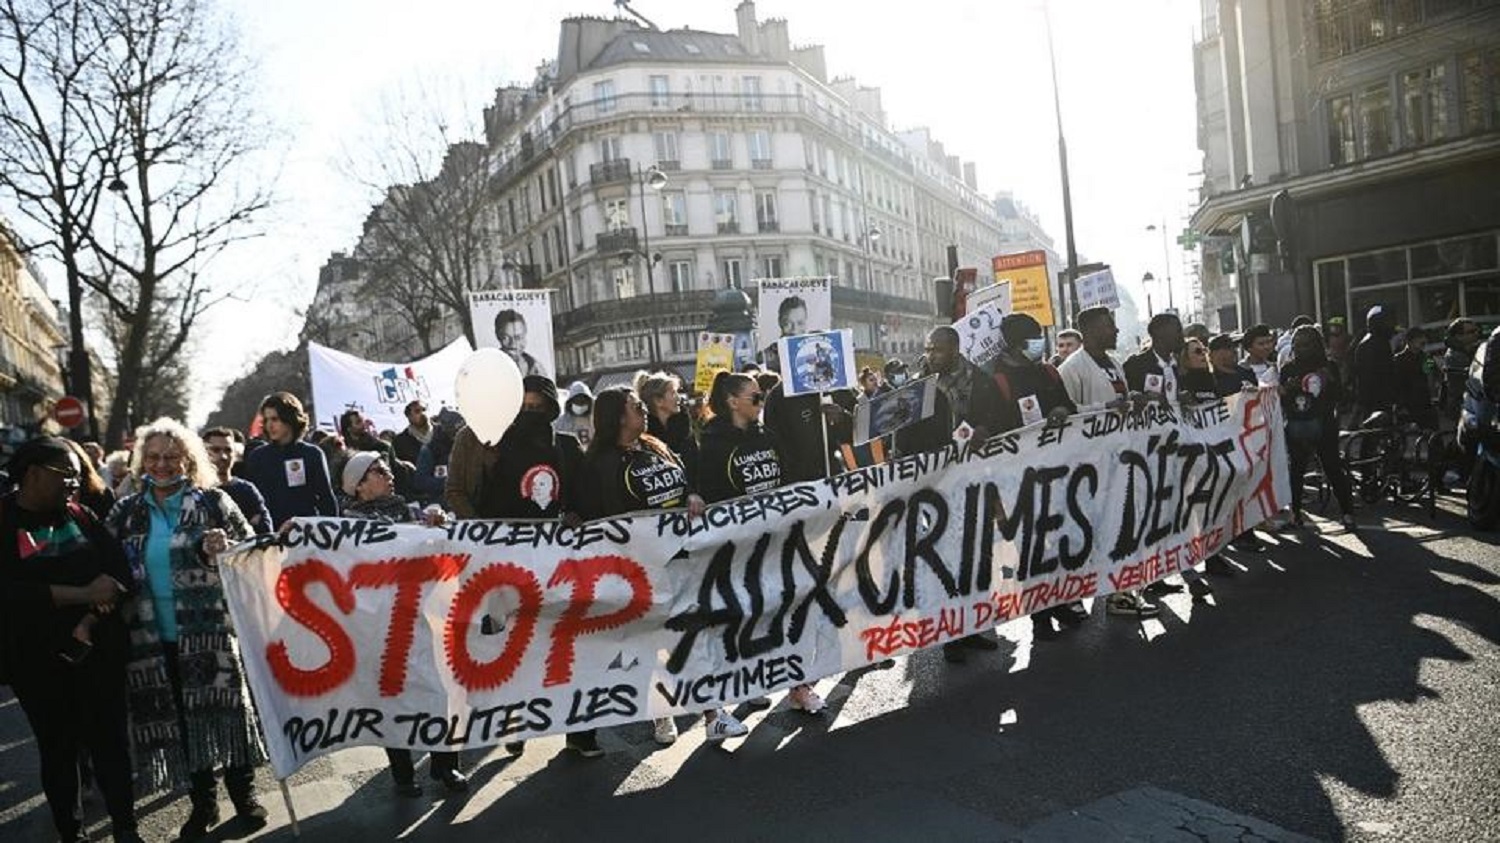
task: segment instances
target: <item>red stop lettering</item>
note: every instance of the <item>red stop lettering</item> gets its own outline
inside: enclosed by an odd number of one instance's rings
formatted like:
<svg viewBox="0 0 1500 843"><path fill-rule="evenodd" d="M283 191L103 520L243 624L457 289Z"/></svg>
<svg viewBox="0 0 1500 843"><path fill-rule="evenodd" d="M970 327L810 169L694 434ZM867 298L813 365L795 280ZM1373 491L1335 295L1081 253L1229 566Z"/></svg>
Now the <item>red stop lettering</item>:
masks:
<svg viewBox="0 0 1500 843"><path fill-rule="evenodd" d="M273 641L267 646L266 657L272 675L285 692L296 697L318 696L339 686L352 675L356 664L355 645L338 621L313 602L306 593L310 584L321 583L328 589L337 607L346 615L353 611L355 603L353 590L333 567L319 560L313 559L282 571L276 585L276 599L290 617L314 633L329 649L329 659L322 665L312 669L299 668L290 661L284 640Z"/></svg>
<svg viewBox="0 0 1500 843"><path fill-rule="evenodd" d="M462 586L454 600L445 625L444 640L449 665L457 681L469 691L487 690L500 686L514 675L534 634L543 600L542 589L536 577L524 568L512 563L494 563L482 569ZM501 588L513 588L520 598L520 604L505 646L499 656L487 663L480 663L471 656L468 646L468 633L474 617L487 594Z"/></svg>
<svg viewBox="0 0 1500 843"><path fill-rule="evenodd" d="M573 583L571 600L552 629L552 644L547 657L544 686L566 684L572 680L576 640L579 636L617 627L643 616L650 609L652 590L646 572L640 565L625 557L612 555L579 560L567 559L559 565L548 583L549 589L568 582ZM631 591L627 604L612 612L595 616L587 615L596 598L598 580L608 576L618 577L626 581Z"/></svg>
<svg viewBox="0 0 1500 843"><path fill-rule="evenodd" d="M385 646L382 656L379 689L382 697L398 696L403 690L418 617L423 584L455 579L470 559L468 555L441 554L430 556L389 560L357 564L351 570L349 579L354 588L380 588L394 585L396 589Z"/></svg>

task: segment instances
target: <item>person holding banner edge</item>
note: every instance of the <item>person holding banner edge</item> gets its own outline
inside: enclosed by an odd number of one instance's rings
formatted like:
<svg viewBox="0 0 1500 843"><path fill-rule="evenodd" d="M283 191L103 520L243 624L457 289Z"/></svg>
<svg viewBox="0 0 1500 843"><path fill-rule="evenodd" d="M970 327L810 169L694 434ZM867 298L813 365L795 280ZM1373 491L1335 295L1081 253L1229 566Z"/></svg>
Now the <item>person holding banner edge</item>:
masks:
<svg viewBox="0 0 1500 843"><path fill-rule="evenodd" d="M994 380L1002 400L996 433L1006 432L1042 422L1052 425L1062 424L1076 409L1062 384L1061 378L1051 364L1043 361L1046 355L1046 341L1040 324L1028 314L1016 313L1005 316L999 325L1003 346L996 363ZM1048 641L1058 635L1053 620L1065 628L1086 622L1090 614L1080 601L1074 601L1035 612L1032 618L1035 638Z"/></svg>
<svg viewBox="0 0 1500 843"><path fill-rule="evenodd" d="M692 489L680 459L659 439L646 432L647 408L632 388L621 386L601 390L595 397L593 415L595 435L585 455L579 512L587 521L646 510L684 507L694 519L703 513L705 500ZM711 709L703 714L707 741L714 742L747 734L749 730L728 711ZM568 735L567 747L587 757L602 755L593 729ZM655 721L655 740L662 745L676 741L676 723L669 717Z"/></svg>
<svg viewBox="0 0 1500 843"><path fill-rule="evenodd" d="M929 333L926 344L926 356L917 378L937 375L937 391L934 415L896 431L897 450L901 455L940 450L953 444L955 431L966 424L971 430L971 441L983 441L999 429L1003 401L993 378L959 353L960 339L958 332L950 326L939 326ZM977 633L943 644L944 659L950 663L959 664L967 661L967 649L990 651L998 649L998 642Z"/></svg>
<svg viewBox="0 0 1500 843"><path fill-rule="evenodd" d="M1080 311L1075 321L1083 337L1083 346L1066 359L1058 370L1070 398L1080 411L1107 409L1122 411L1133 405L1143 407L1146 399L1139 393L1131 393L1123 370L1110 353L1117 347L1119 331L1111 311L1104 307L1091 307ZM1118 591L1106 598L1106 612L1118 615L1132 615L1140 619L1152 618L1160 615L1160 608L1135 591Z"/></svg>
<svg viewBox="0 0 1500 843"><path fill-rule="evenodd" d="M127 670L137 783L150 792L189 779L192 810L180 833L180 840L199 839L220 820L214 768L223 766L225 784L242 828L253 831L266 825L267 814L254 793L254 766L267 759L243 678L216 558L231 542L248 538L253 530L231 498L216 486L217 478L201 440L177 421L162 418L139 430L131 466L144 490L117 503L107 519L108 528L122 544L134 578L144 586L122 612L131 634L131 654Z"/></svg>
<svg viewBox="0 0 1500 843"><path fill-rule="evenodd" d="M759 419L765 396L757 381L748 374L721 372L715 377L708 399L709 420L704 426L693 472L695 487L708 504L776 488L783 484L779 440L775 433L761 424ZM827 705L809 683L803 683L791 688L788 697L792 708L813 715L821 713Z"/></svg>
<svg viewBox="0 0 1500 843"><path fill-rule="evenodd" d="M395 493L393 472L378 452L360 451L349 456L342 469L341 488L349 500L343 511L343 517L377 521L389 524L415 523L415 519L405 499ZM458 770L460 757L458 752L430 752L429 775L451 793L467 792L469 785L467 777ZM412 751L388 746L385 750L397 794L415 798L422 794L422 788L416 784ZM423 521L428 526L440 526L447 515L434 505Z"/></svg>

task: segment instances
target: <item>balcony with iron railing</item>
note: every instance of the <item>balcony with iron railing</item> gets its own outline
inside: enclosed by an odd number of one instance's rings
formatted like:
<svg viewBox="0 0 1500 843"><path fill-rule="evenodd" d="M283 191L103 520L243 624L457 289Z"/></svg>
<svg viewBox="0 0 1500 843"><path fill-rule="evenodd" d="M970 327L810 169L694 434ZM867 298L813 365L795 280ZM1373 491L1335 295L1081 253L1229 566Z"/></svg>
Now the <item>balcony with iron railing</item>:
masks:
<svg viewBox="0 0 1500 843"><path fill-rule="evenodd" d="M627 158L618 158L611 160L594 163L590 165L590 180L593 185L600 185L623 183L628 183L632 178L631 160Z"/></svg>
<svg viewBox="0 0 1500 843"><path fill-rule="evenodd" d="M638 233L634 227L622 227L617 229L601 232L596 236L596 250L601 255L615 255L623 253L634 253L640 251Z"/></svg>

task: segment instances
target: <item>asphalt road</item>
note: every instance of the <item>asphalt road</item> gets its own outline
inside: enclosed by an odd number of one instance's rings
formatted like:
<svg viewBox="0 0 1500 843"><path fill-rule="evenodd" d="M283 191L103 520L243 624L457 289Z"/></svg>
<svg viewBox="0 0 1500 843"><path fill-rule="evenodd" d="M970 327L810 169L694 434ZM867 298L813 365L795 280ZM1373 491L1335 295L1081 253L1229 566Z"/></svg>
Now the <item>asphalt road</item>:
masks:
<svg viewBox="0 0 1500 843"><path fill-rule="evenodd" d="M561 751L560 737L532 742L521 757L466 755L474 787L465 798L397 799L378 749L358 749L313 762L290 781L304 839L321 840L685 840L852 841L1198 839L1500 840L1500 535L1474 535L1452 510L1429 522L1417 511L1376 507L1361 514L1368 527L1352 537L1328 521L1316 532L1289 535L1269 554L1235 556L1244 573L1215 581L1217 594L1208 605L1173 596L1161 619L1144 623L1105 616L1100 605L1087 625L1054 641L1034 642L1029 621L1000 628L1001 648L954 667L932 651L901 659L891 670L855 673L817 683L831 707L821 719L777 708L748 716L751 736L711 748L683 717L684 737L667 750L655 746L647 723L601 733L606 756L591 762ZM28 729L16 703L0 691L0 841L52 840ZM188 809L180 794L144 804L143 834L150 840L171 840ZM257 839L292 839L276 783L262 770L260 785L274 821ZM88 808L99 838L108 830L97 801ZM245 837L230 821L212 839Z"/></svg>

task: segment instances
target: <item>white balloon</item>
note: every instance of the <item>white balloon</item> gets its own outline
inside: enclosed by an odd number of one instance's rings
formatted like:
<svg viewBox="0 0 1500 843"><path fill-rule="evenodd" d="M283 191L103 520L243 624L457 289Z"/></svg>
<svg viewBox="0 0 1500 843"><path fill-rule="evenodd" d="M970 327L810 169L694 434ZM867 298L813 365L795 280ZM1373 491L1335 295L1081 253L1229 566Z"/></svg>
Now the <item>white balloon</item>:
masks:
<svg viewBox="0 0 1500 843"><path fill-rule="evenodd" d="M467 425L482 443L492 444L498 441L520 411L524 393L522 375L512 358L501 350L492 347L478 349L465 360L457 374L455 384L455 399Z"/></svg>

